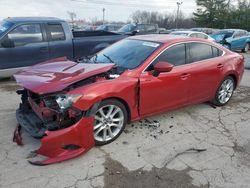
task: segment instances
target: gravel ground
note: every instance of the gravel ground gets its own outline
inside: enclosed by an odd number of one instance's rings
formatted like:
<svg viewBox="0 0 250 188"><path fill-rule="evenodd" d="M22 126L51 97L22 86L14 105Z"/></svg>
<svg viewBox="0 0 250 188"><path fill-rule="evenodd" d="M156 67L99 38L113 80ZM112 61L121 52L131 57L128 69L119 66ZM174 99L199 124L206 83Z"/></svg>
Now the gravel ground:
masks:
<svg viewBox="0 0 250 188"><path fill-rule="evenodd" d="M216 108L207 103L190 106L182 109L149 118L149 121L158 120L161 126L157 128L149 127L144 125L145 120L128 125L119 139L108 145L91 149L88 153L75 159L61 163L47 166L32 166L27 162L30 152L39 147L39 141L32 138L25 133L23 134L25 146L20 147L12 142L12 134L16 125L15 112L19 102L19 98L14 92L18 88L13 81L4 80L0 82L0 96L1 100L0 107L0 187L46 188L55 187L79 187L83 188L94 187L104 187L108 188L125 187L147 188L156 187L212 187L217 188L224 187L241 188L250 187L250 108L250 70L246 69L241 85L236 91L234 97L226 107ZM245 54L246 68L250 68L250 54Z"/></svg>

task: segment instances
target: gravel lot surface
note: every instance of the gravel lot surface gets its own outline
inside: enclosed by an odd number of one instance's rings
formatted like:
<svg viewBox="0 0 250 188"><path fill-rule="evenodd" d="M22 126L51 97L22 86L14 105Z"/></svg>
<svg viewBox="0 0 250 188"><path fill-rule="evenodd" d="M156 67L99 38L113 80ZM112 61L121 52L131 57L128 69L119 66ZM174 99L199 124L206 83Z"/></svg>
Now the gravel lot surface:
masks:
<svg viewBox="0 0 250 188"><path fill-rule="evenodd" d="M212 187L241 188L250 187L250 64L250 54L245 54L246 64L245 74L240 86L236 91L233 98L227 106L219 108L213 107L207 103L190 106L182 109L149 118L149 122L155 120L160 121L160 127L156 128L144 125L145 120L128 125L124 133L114 142L108 145L91 149L88 153L75 159L61 163L47 166L32 166L27 162L27 158L32 157L29 153L39 147L39 142L25 133L23 135L25 145L21 147L12 142L13 132L16 126L15 111L19 102L19 98L14 91L19 87L12 81L4 80L0 81L0 183L0 187L46 188L55 187L61 188L66 187L99 187L114 188L121 187L138 188L167 187L171 188L180 187Z"/></svg>

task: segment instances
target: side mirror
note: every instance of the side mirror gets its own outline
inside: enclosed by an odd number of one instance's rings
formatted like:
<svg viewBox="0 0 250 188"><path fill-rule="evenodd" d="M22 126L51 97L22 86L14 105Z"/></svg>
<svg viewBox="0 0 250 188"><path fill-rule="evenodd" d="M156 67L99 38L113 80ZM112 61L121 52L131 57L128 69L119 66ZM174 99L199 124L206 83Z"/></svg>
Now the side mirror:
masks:
<svg viewBox="0 0 250 188"><path fill-rule="evenodd" d="M154 66L154 72L155 72L154 76L157 76L161 73L166 72L170 72L173 68L174 66L171 64L167 62L159 61L161 62L156 63Z"/></svg>
<svg viewBox="0 0 250 188"><path fill-rule="evenodd" d="M1 42L1 46L5 48L14 48L15 46L14 41L10 39L6 39Z"/></svg>

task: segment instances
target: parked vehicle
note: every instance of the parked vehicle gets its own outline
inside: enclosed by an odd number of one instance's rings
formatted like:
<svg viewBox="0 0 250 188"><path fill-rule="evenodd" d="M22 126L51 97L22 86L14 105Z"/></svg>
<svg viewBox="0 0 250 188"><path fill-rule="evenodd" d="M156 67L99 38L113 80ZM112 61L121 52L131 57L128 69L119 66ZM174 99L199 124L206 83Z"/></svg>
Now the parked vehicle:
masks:
<svg viewBox="0 0 250 188"><path fill-rule="evenodd" d="M103 31L108 31L113 32L118 30L123 26L116 24L103 24L105 25L101 25L96 28L96 30Z"/></svg>
<svg viewBox="0 0 250 188"><path fill-rule="evenodd" d="M193 28L189 30L200 32L206 33L208 35L213 34L214 30L213 28Z"/></svg>
<svg viewBox="0 0 250 188"><path fill-rule="evenodd" d="M22 101L16 115L20 126L34 137L42 139L42 145L38 153L51 158L35 164L47 164L75 157L96 145L103 145L114 141L123 131L127 123L159 113L179 108L187 105L210 101L219 106L227 104L231 98L236 87L240 83L244 69L244 57L208 40L180 36L176 37L169 35L145 35L137 36L122 40L103 50L90 59L85 59L81 63L77 63L63 59L53 60L49 63L38 64L18 73L14 76L18 84L25 88L17 93L22 95ZM14 133L20 139L19 126Z"/></svg>
<svg viewBox="0 0 250 188"><path fill-rule="evenodd" d="M65 21L55 18L49 18L39 17L41 18L29 17L25 18L19 17L14 18L7 18L0 23L0 78L6 77L10 76L21 68L33 65L47 60L64 56L71 60L85 56L92 55L113 43L128 36L103 31L81 32L72 32Z"/></svg>
<svg viewBox="0 0 250 188"><path fill-rule="evenodd" d="M250 36L246 30L234 29L223 29L225 30L221 30L211 35L211 37L215 39L216 42L221 44L228 49L236 51L237 50L242 50L240 51L245 52L249 51L250 47Z"/></svg>
<svg viewBox="0 0 250 188"><path fill-rule="evenodd" d="M134 36L132 35L139 35L150 34L154 34L159 33L158 29L158 25L156 24L127 24L120 28L117 32L123 34L130 35Z"/></svg>
<svg viewBox="0 0 250 188"><path fill-rule="evenodd" d="M182 30L184 31L176 31L169 33L172 35L179 35L192 37L206 39L213 41L215 41L213 38L206 34L202 32L194 31Z"/></svg>

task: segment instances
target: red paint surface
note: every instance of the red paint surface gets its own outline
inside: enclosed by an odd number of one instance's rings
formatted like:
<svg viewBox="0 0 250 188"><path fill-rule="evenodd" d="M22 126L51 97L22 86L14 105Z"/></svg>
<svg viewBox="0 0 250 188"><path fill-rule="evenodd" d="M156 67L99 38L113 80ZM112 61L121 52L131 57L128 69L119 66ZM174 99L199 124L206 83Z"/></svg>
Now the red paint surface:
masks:
<svg viewBox="0 0 250 188"><path fill-rule="evenodd" d="M47 136L43 137L41 141L41 146L36 152L36 153L47 157L49 158L43 161L29 161L33 164L40 165L46 165L63 161L76 157L84 153L85 153L94 146L93 126L94 122L94 118L92 117L83 117L79 122L72 126L61 130L49 132L51 131L46 132ZM73 144L79 146L79 149L69 150L63 149L63 147L68 145L72 145Z"/></svg>

